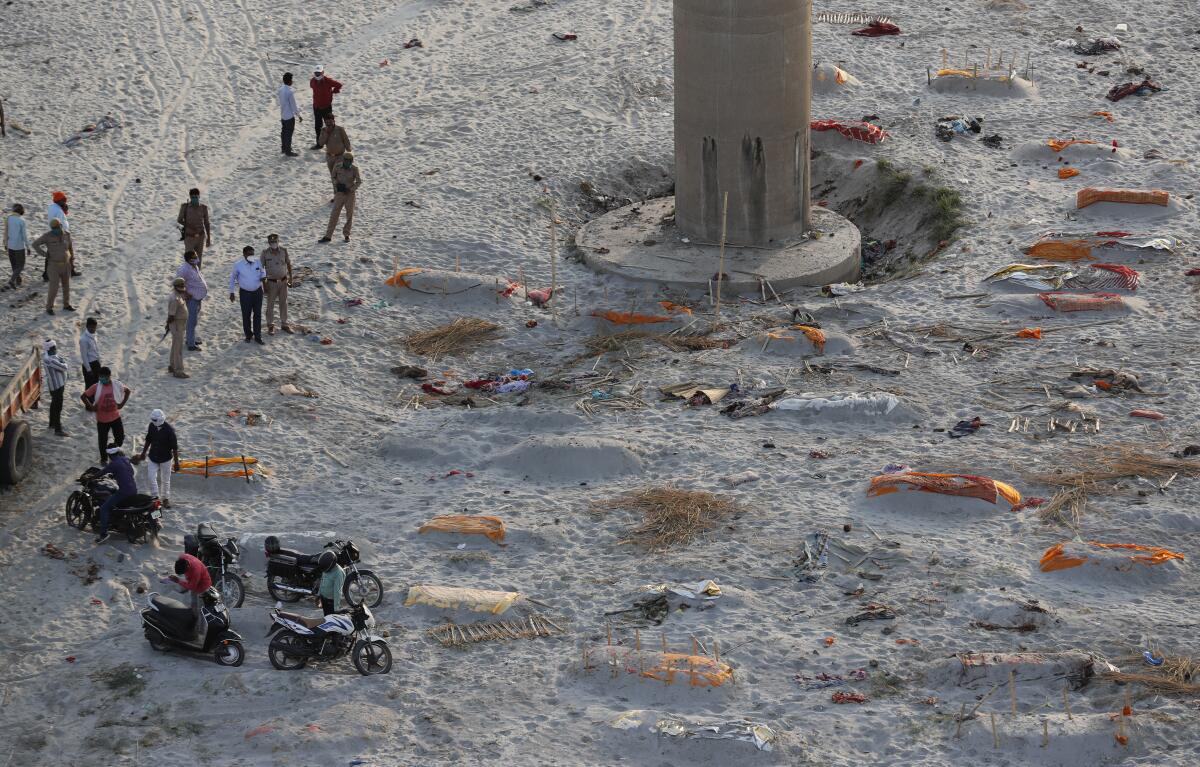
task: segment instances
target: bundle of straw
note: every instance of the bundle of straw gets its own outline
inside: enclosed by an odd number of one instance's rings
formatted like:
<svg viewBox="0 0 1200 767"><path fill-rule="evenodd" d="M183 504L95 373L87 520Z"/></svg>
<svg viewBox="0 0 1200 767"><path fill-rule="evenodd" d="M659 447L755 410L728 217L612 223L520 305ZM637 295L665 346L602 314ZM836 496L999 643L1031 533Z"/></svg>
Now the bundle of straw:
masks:
<svg viewBox="0 0 1200 767"><path fill-rule="evenodd" d="M617 510L630 511L641 515L641 522L629 529L627 537L621 540L619 544L634 544L648 551L659 551L689 544L700 535L713 529L729 516L742 509L737 503L727 498L705 491L682 490L670 485L635 489L616 497L593 504L593 512Z"/></svg>
<svg viewBox="0 0 1200 767"><path fill-rule="evenodd" d="M448 324L436 327L430 330L411 333L405 339L405 345L413 353L429 357L437 357L466 352L487 341L500 337L500 325L481 319L460 317Z"/></svg>
<svg viewBox="0 0 1200 767"><path fill-rule="evenodd" d="M1030 480L1057 487L1083 487L1090 493L1110 489L1113 482L1138 476L1154 480L1169 480L1174 475L1189 477L1200 476L1200 461L1155 456L1133 446L1115 446L1099 456L1091 453L1080 455L1071 466L1051 472L1030 475Z"/></svg>

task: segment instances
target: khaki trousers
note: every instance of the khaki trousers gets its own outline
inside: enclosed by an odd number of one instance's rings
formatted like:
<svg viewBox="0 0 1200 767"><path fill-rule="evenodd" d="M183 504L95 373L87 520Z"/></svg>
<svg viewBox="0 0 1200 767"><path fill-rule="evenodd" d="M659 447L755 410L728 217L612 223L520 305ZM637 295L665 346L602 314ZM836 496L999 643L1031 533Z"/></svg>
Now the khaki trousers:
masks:
<svg viewBox="0 0 1200 767"><path fill-rule="evenodd" d="M169 368L170 372L181 374L185 372L183 360L183 352L185 336L186 323L186 319L176 319L170 323L171 341L170 361Z"/></svg>
<svg viewBox="0 0 1200 767"><path fill-rule="evenodd" d="M335 155L327 154L326 157L327 166L334 190L336 193L336 183L333 179L335 167L342 161L342 154Z"/></svg>
<svg viewBox="0 0 1200 767"><path fill-rule="evenodd" d="M268 279L265 283L266 291L266 318L269 330L274 328L274 311L276 302L278 302L281 322L283 326L288 326L287 304L288 284L286 278L276 280Z"/></svg>
<svg viewBox="0 0 1200 767"><path fill-rule="evenodd" d="M355 192L348 193L335 193L333 206L325 238L331 238L337 226L340 214L344 207L346 213L346 220L343 229L344 236L349 237L351 232L355 206Z"/></svg>
<svg viewBox="0 0 1200 767"><path fill-rule="evenodd" d="M63 293L63 307L70 306L70 279L71 267L69 262L58 263L54 262L47 262L48 285L46 306L47 310L52 310L60 285Z"/></svg>
<svg viewBox="0 0 1200 767"><path fill-rule="evenodd" d="M194 251L197 255L198 259L197 268L202 268L203 253L205 244L205 235L186 235L184 240L185 252L190 251Z"/></svg>

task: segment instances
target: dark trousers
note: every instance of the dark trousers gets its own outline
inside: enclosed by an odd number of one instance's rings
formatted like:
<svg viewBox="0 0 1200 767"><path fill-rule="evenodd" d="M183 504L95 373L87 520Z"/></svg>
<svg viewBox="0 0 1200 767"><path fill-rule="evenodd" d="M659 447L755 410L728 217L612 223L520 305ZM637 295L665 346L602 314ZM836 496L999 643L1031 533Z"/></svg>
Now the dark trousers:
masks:
<svg viewBox="0 0 1200 767"><path fill-rule="evenodd" d="M334 600L323 597L319 597L323 614L327 616L335 612L334 607Z"/></svg>
<svg viewBox="0 0 1200 767"><path fill-rule="evenodd" d="M99 361L93 361L81 366L85 390L91 386L98 384L99 378L100 365Z"/></svg>
<svg viewBox="0 0 1200 767"><path fill-rule="evenodd" d="M111 511L123 502L132 497L131 495L123 495L118 492L115 492L109 496L101 506L99 512L100 527L98 533L102 536L107 534L110 520Z"/></svg>
<svg viewBox="0 0 1200 767"><path fill-rule="evenodd" d="M49 427L58 431L62 431L61 417L63 405L63 400L65 385L51 391L51 402L49 416Z"/></svg>
<svg viewBox="0 0 1200 767"><path fill-rule="evenodd" d="M122 420L119 418L114 421L106 423L97 421L98 443L102 463L107 462L108 458L106 450L108 446L108 440L111 431L113 444L122 445L125 437Z"/></svg>
<svg viewBox="0 0 1200 767"><path fill-rule="evenodd" d="M292 140L296 122L295 118L285 120L281 120L281 144L283 153L292 152Z"/></svg>
<svg viewBox="0 0 1200 767"><path fill-rule="evenodd" d="M320 107L313 106L314 120L314 125L317 143L319 143L325 116L333 114L333 110L332 106L318 108Z"/></svg>
<svg viewBox="0 0 1200 767"><path fill-rule="evenodd" d="M22 283L22 278L21 273L24 268L26 259L26 250L18 250L8 249L7 251L12 271L12 276L8 284L14 287L19 287Z"/></svg>
<svg viewBox="0 0 1200 767"><path fill-rule="evenodd" d="M239 294L242 317L243 331L246 339L254 338L261 339L261 331L262 309L264 291L261 287L254 291L248 291L244 289L239 289Z"/></svg>

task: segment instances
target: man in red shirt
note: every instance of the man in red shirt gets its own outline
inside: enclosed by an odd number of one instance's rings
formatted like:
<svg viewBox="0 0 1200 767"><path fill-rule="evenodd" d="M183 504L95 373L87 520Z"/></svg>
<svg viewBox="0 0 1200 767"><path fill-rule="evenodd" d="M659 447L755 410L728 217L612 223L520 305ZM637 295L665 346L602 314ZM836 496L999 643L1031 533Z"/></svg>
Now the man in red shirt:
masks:
<svg viewBox="0 0 1200 767"><path fill-rule="evenodd" d="M184 552L176 561L174 567L175 575L168 578L173 582L184 592L191 593L191 607L196 622L194 628L196 638L201 636L204 621L200 607L200 596L212 587L211 577L206 566L197 558Z"/></svg>
<svg viewBox="0 0 1200 767"><path fill-rule="evenodd" d="M312 91L312 100L316 141L312 149L317 149L321 148L320 138L325 116L333 113L332 103L334 94L339 93L342 87L341 83L324 75L323 65L316 65L313 76L310 80L310 87Z"/></svg>
<svg viewBox="0 0 1200 767"><path fill-rule="evenodd" d="M87 388L80 398L88 411L95 413L100 453L102 463L107 461L107 449L111 432L113 443L118 446L123 445L125 436L120 411L126 404L133 391L119 381L112 378L109 367L100 367L98 382Z"/></svg>

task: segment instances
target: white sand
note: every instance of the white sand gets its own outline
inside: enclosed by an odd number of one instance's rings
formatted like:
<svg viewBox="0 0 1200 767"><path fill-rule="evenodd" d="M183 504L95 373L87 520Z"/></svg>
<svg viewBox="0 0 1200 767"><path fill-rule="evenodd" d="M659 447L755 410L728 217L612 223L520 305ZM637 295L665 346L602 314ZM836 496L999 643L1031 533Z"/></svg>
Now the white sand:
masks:
<svg viewBox="0 0 1200 767"><path fill-rule="evenodd" d="M1193 701L1136 691L1127 747L1114 740L1124 690L1103 682L1072 692L1068 719L1056 678L1019 682L1015 717L1004 685L956 735L955 717L987 691L957 686L939 671L954 652L1087 650L1112 659L1155 644L1174 656L1198 654L1191 558L1200 551L1196 481L1179 477L1164 494L1142 483L1092 505L1081 538L1168 545L1189 557L1171 573L1040 574L1040 554L1072 533L979 501L961 513L896 509L864 498L867 479L890 462L1006 478L1027 495L1050 495L1021 475L1074 451L1130 442L1161 452L1196 440L1195 295L1182 283L1191 248L1143 263L1137 310L1109 316L1055 315L1033 297L963 298L1043 230L1130 226L1187 238L1197 227L1194 166L1140 158L1149 150L1186 160L1200 143L1192 81L1195 5L1174 0L1140 11L1112 0L1011 10L1004 4L824 8L891 14L906 34L878 40L850 37L852 26L816 25L814 58L843 67L862 83L814 98L813 118L877 116L894 137L880 147L847 147L848 157L879 158L962 191L971 226L915 278L884 283L835 302L809 290L784 297L848 343L826 358L764 354L750 341L725 351L671 352L651 343L641 355L576 361L601 309L658 313L662 295L598 276L560 257L558 316L475 289L444 301L383 286L395 263L550 285L547 198L557 199L561 243L598 210L578 184L627 200L668 191L673 158L670 3L558 1L523 15L500 3L145 2L14 1L0 15L0 61L7 118L32 130L0 141L3 203L24 202L36 237L52 188L70 193L72 230L85 274L73 287L78 314L45 317L36 265L22 291L0 293L0 353L12 355L52 334L75 363L78 320L98 313L104 357L135 391L125 415L131 438L141 434L150 409L162 406L179 429L187 457L247 452L272 471L256 482L178 476L160 546L103 545L63 524L62 504L96 445L73 372L65 419L70 439L55 439L35 416L36 476L0 498L0 764L419 765L520 763L553 765L816 764L826 765L1197 764ZM368 560L388 589L378 616L396 659L391 676L363 679L345 662L288 675L266 660L267 607L259 555L234 627L246 637L248 661L238 670L151 650L141 635L137 590L169 570L183 534L205 519L232 535L280 534L296 547L320 541L288 531L332 531L372 545ZM738 683L712 692L580 672L582 647L606 642L603 612L626 608L639 585L710 578L728 591L710 610L671 614L662 628L673 650L716 639ZM549 605L565 636L445 649L424 635L435 618L400 606L413 582L519 591ZM399 363L427 366L434 381L531 366L541 375L608 371L651 404L643 411L585 417L573 404L590 390L498 396L483 409L405 407L420 389L387 371ZM813 396L882 389L900 396L920 420L840 423L774 413L739 420L657 399L656 386L686 381L778 385ZM591 501L659 481L731 494L748 510L693 546L651 556L618 544L628 517L589 514ZM223 296L232 259L273 230L317 279L292 290L292 317L333 344L275 335L264 349L241 343L237 311ZM200 324L206 351L186 357L190 381L170 379L160 327L168 281L180 258L173 215L191 185L202 186L216 231L205 265L213 293ZM306 75L317 60L347 86L335 103L365 177L353 243L317 246L328 214L326 166L313 151ZM1086 399L1104 423L1101 434L1006 433L1010 415L1041 416L1072 365L1133 369L1151 394ZM1035 88L1027 99L931 91L924 70L967 46L1033 55ZM942 352L927 357L855 331L883 316L899 329L942 321L1010 328L1114 323L1048 333L1043 341L981 341L986 357L932 337L915 339ZM905 553L875 582L844 573L806 582L791 569L805 535L820 529L866 549L879 544L867 524ZM673 740L607 724L627 709L770 724L783 738L770 754L742 742ZM432 361L410 356L395 339L465 314L500 322L505 337L463 357ZM1129 212L1074 209L1074 192L1087 184L1171 190L1172 208ZM415 533L430 515L467 512L502 516L511 545ZM1059 181L1054 158L1013 149L1070 136L1121 144L1118 155L1079 156L1080 177ZM280 157L274 91L285 68L296 72L302 116L295 159ZM727 338L789 325L788 308L726 298ZM1122 51L1090 59L1107 77L1074 67L1083 57L1049 47L1056 38L1110 35L1119 21L1132 25ZM933 138L933 123L945 114L980 115L1005 146ZM793 678L862 670L872 678L849 683L871 701L840 706ZM1051 612L1033 633L989 632L969 624L1018 620L1012 599L1036 599ZM1118 62L1141 65L1168 89L1150 98L1103 101L1111 85L1135 79ZM59 142L109 112L123 125L68 150ZM145 688L112 690L92 675L133 664ZM977 414L993 425L959 441L933 431ZM845 625L866 601L889 605L898 618ZM753 469L762 479L727 490L720 478ZM1162 410L1161 423L1128 418L1134 406ZM37 554L48 541L72 554L64 563ZM247 426L227 411L264 413L266 425ZM317 392L315 399L279 395L284 382ZM98 562L100 580L88 586L74 573ZM690 304L707 313L707 298L671 295Z"/></svg>

